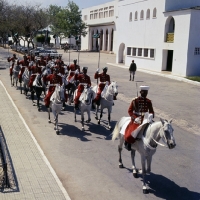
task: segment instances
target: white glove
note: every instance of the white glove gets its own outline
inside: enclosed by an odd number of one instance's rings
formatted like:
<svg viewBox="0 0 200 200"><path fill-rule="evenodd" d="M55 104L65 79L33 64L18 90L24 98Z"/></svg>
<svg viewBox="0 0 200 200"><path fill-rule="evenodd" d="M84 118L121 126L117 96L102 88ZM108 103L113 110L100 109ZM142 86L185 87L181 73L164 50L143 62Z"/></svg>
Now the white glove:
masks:
<svg viewBox="0 0 200 200"><path fill-rule="evenodd" d="M109 84L109 82L107 80L106 83L107 87Z"/></svg>
<svg viewBox="0 0 200 200"><path fill-rule="evenodd" d="M78 68L75 72L75 74L79 74Z"/></svg>
<svg viewBox="0 0 200 200"><path fill-rule="evenodd" d="M141 117L137 117L137 119L136 117L134 123L139 124L141 124Z"/></svg>
<svg viewBox="0 0 200 200"><path fill-rule="evenodd" d="M99 73L99 67L96 71L96 73Z"/></svg>

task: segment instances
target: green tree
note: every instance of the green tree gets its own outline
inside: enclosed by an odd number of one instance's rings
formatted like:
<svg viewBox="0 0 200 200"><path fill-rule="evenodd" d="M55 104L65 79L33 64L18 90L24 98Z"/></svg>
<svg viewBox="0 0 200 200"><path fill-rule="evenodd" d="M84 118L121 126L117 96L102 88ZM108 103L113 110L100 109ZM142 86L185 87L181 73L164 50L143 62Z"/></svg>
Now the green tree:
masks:
<svg viewBox="0 0 200 200"><path fill-rule="evenodd" d="M49 8L49 11L50 17L52 24L51 26L53 33L59 36L63 33L64 37L74 36L86 36L87 33L86 28L87 30L87 26L82 20L81 15L81 11L80 11L78 6L72 1L68 1L68 3L66 7L64 8L62 8L58 6L52 6L52 4Z"/></svg>

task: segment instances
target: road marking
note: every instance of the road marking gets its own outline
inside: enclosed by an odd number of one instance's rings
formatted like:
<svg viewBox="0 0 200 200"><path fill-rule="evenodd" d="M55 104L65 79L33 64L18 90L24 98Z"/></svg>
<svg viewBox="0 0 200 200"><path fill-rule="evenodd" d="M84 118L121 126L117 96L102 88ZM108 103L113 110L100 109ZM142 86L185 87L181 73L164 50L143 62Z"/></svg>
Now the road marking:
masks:
<svg viewBox="0 0 200 200"><path fill-rule="evenodd" d="M1 80L0 83L4 89L7 95L11 102L18 114L26 128L34 142L40 153L44 161L48 167L50 171L55 179L58 185L66 199L67 200L71 200L67 192L63 186L57 175L51 165L38 143L31 131L25 121L12 99L5 87L3 83L2 82Z"/></svg>

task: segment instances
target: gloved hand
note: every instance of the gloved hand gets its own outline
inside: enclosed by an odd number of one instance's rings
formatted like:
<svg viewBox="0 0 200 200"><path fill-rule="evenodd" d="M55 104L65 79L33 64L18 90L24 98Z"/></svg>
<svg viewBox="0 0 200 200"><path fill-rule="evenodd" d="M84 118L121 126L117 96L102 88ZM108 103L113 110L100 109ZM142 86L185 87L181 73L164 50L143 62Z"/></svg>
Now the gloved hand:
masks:
<svg viewBox="0 0 200 200"><path fill-rule="evenodd" d="M141 117L137 117L137 119L136 117L134 123L139 124L141 124Z"/></svg>
<svg viewBox="0 0 200 200"><path fill-rule="evenodd" d="M106 83L107 87L109 84L109 82L107 80Z"/></svg>
<svg viewBox="0 0 200 200"><path fill-rule="evenodd" d="M96 71L96 73L99 73L99 67Z"/></svg>
<svg viewBox="0 0 200 200"><path fill-rule="evenodd" d="M75 74L79 74L78 68L75 72Z"/></svg>

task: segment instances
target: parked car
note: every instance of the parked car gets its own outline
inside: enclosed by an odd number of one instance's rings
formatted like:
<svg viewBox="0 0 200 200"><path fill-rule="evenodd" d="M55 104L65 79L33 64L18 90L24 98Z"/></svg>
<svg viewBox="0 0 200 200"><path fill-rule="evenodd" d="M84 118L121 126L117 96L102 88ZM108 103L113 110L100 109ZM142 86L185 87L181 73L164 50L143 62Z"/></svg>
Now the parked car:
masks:
<svg viewBox="0 0 200 200"><path fill-rule="evenodd" d="M41 53L45 51L46 50L42 47L38 47L30 51L31 54L35 56L39 56L39 53Z"/></svg>

